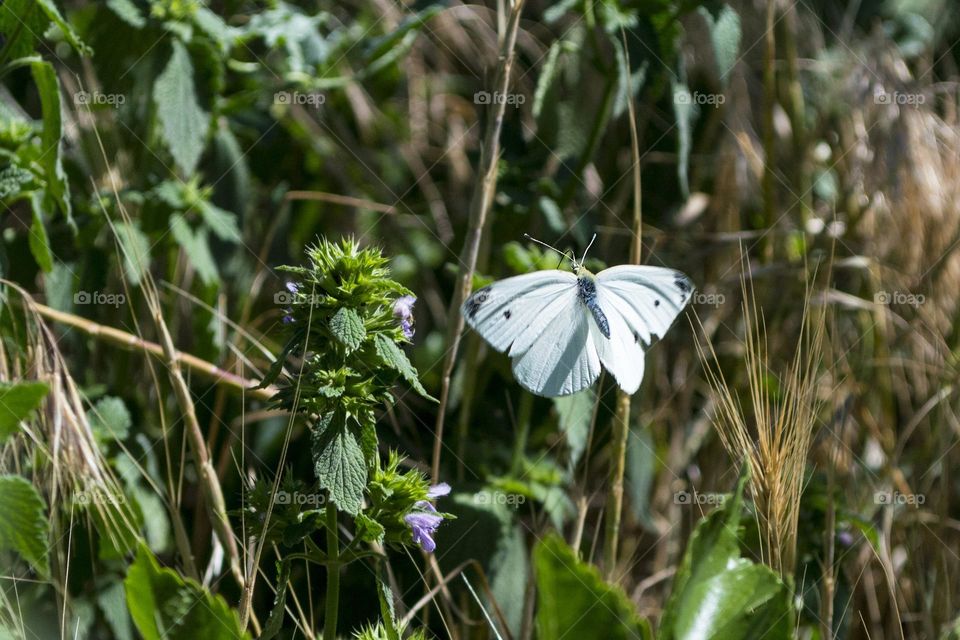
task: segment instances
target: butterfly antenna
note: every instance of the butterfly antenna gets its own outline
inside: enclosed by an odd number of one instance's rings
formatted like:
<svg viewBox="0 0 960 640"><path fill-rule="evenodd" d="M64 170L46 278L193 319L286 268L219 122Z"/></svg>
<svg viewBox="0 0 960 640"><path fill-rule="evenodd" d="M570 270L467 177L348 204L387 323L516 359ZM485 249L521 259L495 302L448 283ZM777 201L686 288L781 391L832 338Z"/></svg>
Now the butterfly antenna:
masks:
<svg viewBox="0 0 960 640"><path fill-rule="evenodd" d="M526 233L523 233L525 238L549 249L555 252L564 258L570 259L568 254L560 251L554 247L533 237ZM570 260L576 264L575 258ZM562 259L561 262L562 265Z"/></svg>
<svg viewBox="0 0 960 640"><path fill-rule="evenodd" d="M586 249L584 251L583 256L581 259L580 264L584 264L587 253L592 246L595 240L596 240L597 235L598 234L594 233L592 238Z"/></svg>

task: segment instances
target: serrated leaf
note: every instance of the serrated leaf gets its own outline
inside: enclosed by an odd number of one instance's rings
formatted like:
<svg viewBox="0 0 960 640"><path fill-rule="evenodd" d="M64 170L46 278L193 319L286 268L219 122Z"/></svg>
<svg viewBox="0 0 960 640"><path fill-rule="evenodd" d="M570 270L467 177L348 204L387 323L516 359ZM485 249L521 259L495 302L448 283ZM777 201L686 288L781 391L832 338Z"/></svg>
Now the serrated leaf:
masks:
<svg viewBox="0 0 960 640"><path fill-rule="evenodd" d="M367 474L364 455L358 440L352 429L343 424L333 426L332 419L328 418L325 427L316 427L311 435L313 459L315 471L320 487L327 490L331 501L342 511L354 516L360 512Z"/></svg>
<svg viewBox="0 0 960 640"><path fill-rule="evenodd" d="M48 575L49 569L47 553L49 528L44 501L31 483L22 477L13 475L0 476L0 550L12 550L17 552L42 575Z"/></svg>
<svg viewBox="0 0 960 640"><path fill-rule="evenodd" d="M60 30L63 34L67 42L73 47L76 52L82 56L90 55L92 52L88 46L84 44L70 24L64 18L52 0L34 0L50 21L54 23Z"/></svg>
<svg viewBox="0 0 960 640"><path fill-rule="evenodd" d="M234 243L238 243L243 239L238 225L236 216L232 213L216 206L208 202L204 201L197 204L206 226L217 236L223 240Z"/></svg>
<svg viewBox="0 0 960 640"><path fill-rule="evenodd" d="M123 258L125 275L132 285L138 285L146 271L150 261L149 252L150 247L148 239L135 223L128 224L120 222L115 224L117 239L121 247L121 253Z"/></svg>
<svg viewBox="0 0 960 640"><path fill-rule="evenodd" d="M53 256L50 248L50 244L43 219L43 198L40 192L34 192L30 197L33 214L28 240L30 251L39 266L44 273L49 273L53 267Z"/></svg>
<svg viewBox="0 0 960 640"><path fill-rule="evenodd" d="M158 640L170 638L203 638L207 640L232 640L251 637L242 628L236 614L221 596L212 594L195 581L184 577L170 569L160 567L153 555L145 545L140 544L136 559L129 569L125 580L126 600L136 628L146 640Z"/></svg>
<svg viewBox="0 0 960 640"><path fill-rule="evenodd" d="M157 108L157 113L161 126L161 135L176 164L186 176L193 173L204 149L209 122L208 114L202 110L197 99L194 83L194 71L187 49L176 39L172 46L173 52L165 69L157 78L153 88L153 95Z"/></svg>
<svg viewBox="0 0 960 640"><path fill-rule="evenodd" d="M563 433L570 451L570 464L575 466L585 448L593 413L595 401L595 395L592 389L585 390L568 396L553 399L554 406L559 416L559 431Z"/></svg>
<svg viewBox="0 0 960 640"><path fill-rule="evenodd" d="M384 364L401 374L403 378L418 393L427 399L434 400L427 392L420 382L418 373L401 348L391 339L381 334L377 334L375 341L375 347L378 355Z"/></svg>
<svg viewBox="0 0 960 640"><path fill-rule="evenodd" d="M170 225L171 233L190 263L194 268L205 285L219 284L220 280L215 261L211 253L205 230L201 229L195 232L191 229L185 218L179 214L175 214L170 217Z"/></svg>
<svg viewBox="0 0 960 640"><path fill-rule="evenodd" d="M127 436L132 422L130 414L125 404L120 398L109 396L99 399L92 410L88 411L88 420L95 435L102 440L124 440Z"/></svg>
<svg viewBox="0 0 960 640"><path fill-rule="evenodd" d="M68 181L62 165L61 142L63 135L63 129L61 113L61 100L59 83L53 66L49 62L39 61L31 65L32 74L40 97L43 127L41 137L41 154L39 162L43 168L46 181L46 195L54 201L71 225L73 224Z"/></svg>
<svg viewBox="0 0 960 640"><path fill-rule="evenodd" d="M106 0L106 6L123 21L133 27L139 29L145 26L148 23L132 0Z"/></svg>
<svg viewBox="0 0 960 640"><path fill-rule="evenodd" d="M554 533L537 544L534 550L534 560L537 570L538 602L537 624L540 640L559 640L563 638L576 638L580 640L636 640L652 638L648 623L637 615L633 604L621 589L603 581L596 567L579 561L574 552Z"/></svg>
<svg viewBox="0 0 960 640"><path fill-rule="evenodd" d="M742 35L739 15L728 4L723 4L718 10L712 11L706 6L699 7L699 11L706 21L709 28L720 81L725 87L729 81L729 74L737 60Z"/></svg>
<svg viewBox="0 0 960 640"><path fill-rule="evenodd" d="M0 171L0 202L8 199L12 200L16 198L21 194L23 185L30 183L33 178L33 174L26 170L16 165L12 165Z"/></svg>
<svg viewBox="0 0 960 640"><path fill-rule="evenodd" d="M0 383L0 444L4 443L7 438L18 430L19 424L25 418L34 410L38 408L49 391L49 386L41 382L30 382L17 384Z"/></svg>
<svg viewBox="0 0 960 640"><path fill-rule="evenodd" d="M334 315L331 319L329 325L331 332L336 340L347 347L348 352L356 350L363 341L366 336L366 331L361 318L354 310L347 307L341 307Z"/></svg>
<svg viewBox="0 0 960 640"><path fill-rule="evenodd" d="M277 635L281 629L285 614L285 606L287 590L290 574L290 561L285 561L278 563L279 568L273 607L271 610L258 640L270 640Z"/></svg>
<svg viewBox="0 0 960 640"><path fill-rule="evenodd" d="M97 594L97 603L103 613L107 623L117 640L133 640L133 630L126 604L123 585L119 582L111 582Z"/></svg>

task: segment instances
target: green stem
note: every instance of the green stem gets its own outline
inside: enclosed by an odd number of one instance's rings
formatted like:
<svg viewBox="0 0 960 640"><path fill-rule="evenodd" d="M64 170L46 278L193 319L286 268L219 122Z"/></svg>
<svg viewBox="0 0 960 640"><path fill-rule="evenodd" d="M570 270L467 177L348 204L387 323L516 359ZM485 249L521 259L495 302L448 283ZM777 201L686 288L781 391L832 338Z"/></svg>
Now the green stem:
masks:
<svg viewBox="0 0 960 640"><path fill-rule="evenodd" d="M328 503L326 509L327 522L326 526L327 548L327 583L323 640L336 640L336 635L338 608L340 571L339 554L339 544L337 524L337 511L333 504Z"/></svg>

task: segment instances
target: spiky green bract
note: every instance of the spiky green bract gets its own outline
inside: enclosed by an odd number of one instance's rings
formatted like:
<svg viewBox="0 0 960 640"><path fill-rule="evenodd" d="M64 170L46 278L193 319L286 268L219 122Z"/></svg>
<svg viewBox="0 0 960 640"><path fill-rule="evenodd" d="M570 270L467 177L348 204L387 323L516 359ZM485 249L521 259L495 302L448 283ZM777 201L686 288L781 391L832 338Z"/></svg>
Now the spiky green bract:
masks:
<svg viewBox="0 0 960 640"><path fill-rule="evenodd" d="M374 625L369 625L355 632L353 637L357 640L391 640L392 637L387 628L381 621ZM410 635L406 636L407 640L427 640L427 636L423 630L411 631Z"/></svg>
<svg viewBox="0 0 960 640"><path fill-rule="evenodd" d="M404 472L399 469L403 459L396 451L390 451L386 466L374 470L368 483L368 506L356 517L357 535L365 541L394 545L413 545L411 526L403 519L414 510L418 502L430 500L429 491L431 486L429 480L415 468ZM450 514L436 513L445 518L453 518Z"/></svg>
<svg viewBox="0 0 960 640"><path fill-rule="evenodd" d="M308 416L313 430L311 441L315 470L321 488L327 490L334 506L355 516L360 511L367 477L378 465L375 409L392 401L391 389L401 378L422 395L429 398L418 379L416 371L401 348L408 341L393 309L397 299L413 294L390 277L387 260L377 248L362 248L353 238L334 242L322 239L307 249L308 266L280 268L294 277L286 290L275 295L276 302L286 308L286 325L292 331L280 357L263 381L263 386L276 382L279 390L274 399L281 408Z"/></svg>

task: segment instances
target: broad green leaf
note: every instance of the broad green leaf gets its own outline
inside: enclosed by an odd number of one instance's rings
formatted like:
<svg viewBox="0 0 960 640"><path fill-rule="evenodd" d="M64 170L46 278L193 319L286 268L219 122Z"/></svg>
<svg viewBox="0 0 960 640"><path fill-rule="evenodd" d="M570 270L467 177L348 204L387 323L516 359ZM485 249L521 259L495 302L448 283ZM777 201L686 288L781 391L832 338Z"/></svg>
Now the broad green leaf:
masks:
<svg viewBox="0 0 960 640"><path fill-rule="evenodd" d="M62 166L61 143L63 133L60 86L53 66L49 62L39 61L31 65L32 73L40 96L43 127L41 137L41 155L39 161L47 181L46 195L54 201L72 226L72 214L67 177Z"/></svg>
<svg viewBox="0 0 960 640"><path fill-rule="evenodd" d="M570 465L574 467L585 449L595 402L595 392L591 389L587 389L578 393L554 399L554 406L559 416L559 431L563 433L570 451Z"/></svg>
<svg viewBox="0 0 960 640"><path fill-rule="evenodd" d="M184 577L173 570L160 567L153 555L145 545L140 545L136 559L129 569L125 581L126 599L130 614L139 633L147 640L166 640L172 638L202 638L206 640L233 640L250 637L242 628L236 614L221 596L212 594L195 581Z"/></svg>
<svg viewBox="0 0 960 640"><path fill-rule="evenodd" d="M576 638L580 640L631 640L652 638L648 623L637 615L633 604L621 589L604 581L595 566L581 562L559 536L553 534L538 543L533 551L537 576L538 598L537 624L540 640L559 640L563 638Z"/></svg>
<svg viewBox="0 0 960 640"><path fill-rule="evenodd" d="M132 422L130 414L125 404L120 398L108 396L100 399L88 413L88 420L94 433L99 440L126 440Z"/></svg>
<svg viewBox="0 0 960 640"><path fill-rule="evenodd" d="M6 50L5 62L29 56L34 53L37 40L46 30L50 23L49 19L38 3L33 0L6 0L0 4L0 33L4 34L4 41L3 46Z"/></svg>
<svg viewBox="0 0 960 640"><path fill-rule="evenodd" d="M110 9L122 20L131 26L138 29L146 26L147 22L137 7L132 0L106 0L106 6Z"/></svg>
<svg viewBox="0 0 960 640"><path fill-rule="evenodd" d="M349 352L356 350L361 344L367 335L362 320L355 310L345 307L341 307L330 320L329 327L335 339L345 346Z"/></svg>
<svg viewBox="0 0 960 640"><path fill-rule="evenodd" d="M278 575L276 583L276 590L274 598L274 603L258 640L271 640L280 632L285 615L285 607L287 590L290 574L290 561L277 562L278 568Z"/></svg>
<svg viewBox="0 0 960 640"><path fill-rule="evenodd" d="M741 28L739 15L728 4L723 4L720 8L713 11L706 6L699 7L699 11L706 21L709 27L718 69L719 80L725 87L729 81L729 75L737 60L739 54L741 38Z"/></svg>
<svg viewBox="0 0 960 640"><path fill-rule="evenodd" d="M40 192L30 194L33 214L28 240L29 247L36 262L45 273L49 273L53 267L53 256L50 248L50 244L43 219L43 198Z"/></svg>
<svg viewBox="0 0 960 640"><path fill-rule="evenodd" d="M209 116L201 108L197 99L194 83L194 70L188 53L183 44L175 40L172 46L173 52L165 69L157 78L153 90L153 97L157 107L157 113L161 127L161 135L175 162L185 176L192 174L198 163L204 148L209 124Z"/></svg>
<svg viewBox="0 0 960 640"><path fill-rule="evenodd" d="M354 516L358 515L362 502L363 492L365 488L367 474L364 455L357 437L352 429L345 424L333 425L332 418L327 417L324 426L319 426L314 429L311 435L314 466L320 487L329 491L331 501L342 511Z"/></svg>
<svg viewBox="0 0 960 640"><path fill-rule="evenodd" d="M31 483L22 477L13 475L0 476L0 551L11 550L16 551L42 575L47 576L49 572L47 549L48 549L49 526L44 501Z"/></svg>
<svg viewBox="0 0 960 640"><path fill-rule="evenodd" d="M425 398L433 400L421 383L416 369L409 360L403 350L391 339L381 334L377 334L374 341L377 353L384 364L400 373L404 380L418 393Z"/></svg>
<svg viewBox="0 0 960 640"><path fill-rule="evenodd" d="M652 532L656 530L649 508L651 490L656 471L658 460L654 449L655 445L651 437L649 429L644 428L630 429L628 438L626 468L626 491L629 498L628 504L637 520Z"/></svg>
<svg viewBox="0 0 960 640"><path fill-rule="evenodd" d="M34 0L50 21L56 25L64 35L65 39L74 49L79 55L90 55L92 52L80 39L69 22L66 21L55 4L53 0Z"/></svg>
<svg viewBox="0 0 960 640"><path fill-rule="evenodd" d="M215 261L211 253L205 229L201 229L195 232L191 229L185 218L179 214L175 214L170 217L170 227L172 235L205 285L219 284L220 280Z"/></svg>
<svg viewBox="0 0 960 640"><path fill-rule="evenodd" d="M230 242L237 243L243 239L239 228L237 224L237 219L234 214L218 207L209 202L201 201L197 206L206 225L214 234L223 240Z"/></svg>
<svg viewBox="0 0 960 640"><path fill-rule="evenodd" d="M678 141L678 178L683 196L689 196L689 162L692 145L692 133L693 121L696 115L696 106L693 102L693 98L688 88L685 84L673 80L673 103L677 121Z"/></svg>
<svg viewBox="0 0 960 640"><path fill-rule="evenodd" d="M121 222L115 224L116 236L119 243L124 264L124 272L131 284L138 285L146 271L150 258L149 253L150 245L147 237L134 222L129 224Z"/></svg>
<svg viewBox="0 0 960 640"><path fill-rule="evenodd" d="M40 382L29 382L16 384L0 383L0 444L4 443L9 436L17 432L19 423L24 419L34 410L38 408L49 390L48 384Z"/></svg>
<svg viewBox="0 0 960 640"><path fill-rule="evenodd" d="M117 640L133 640L133 629L126 603L123 584L118 581L111 581L108 586L101 589L97 596L97 603L103 613L104 617Z"/></svg>

